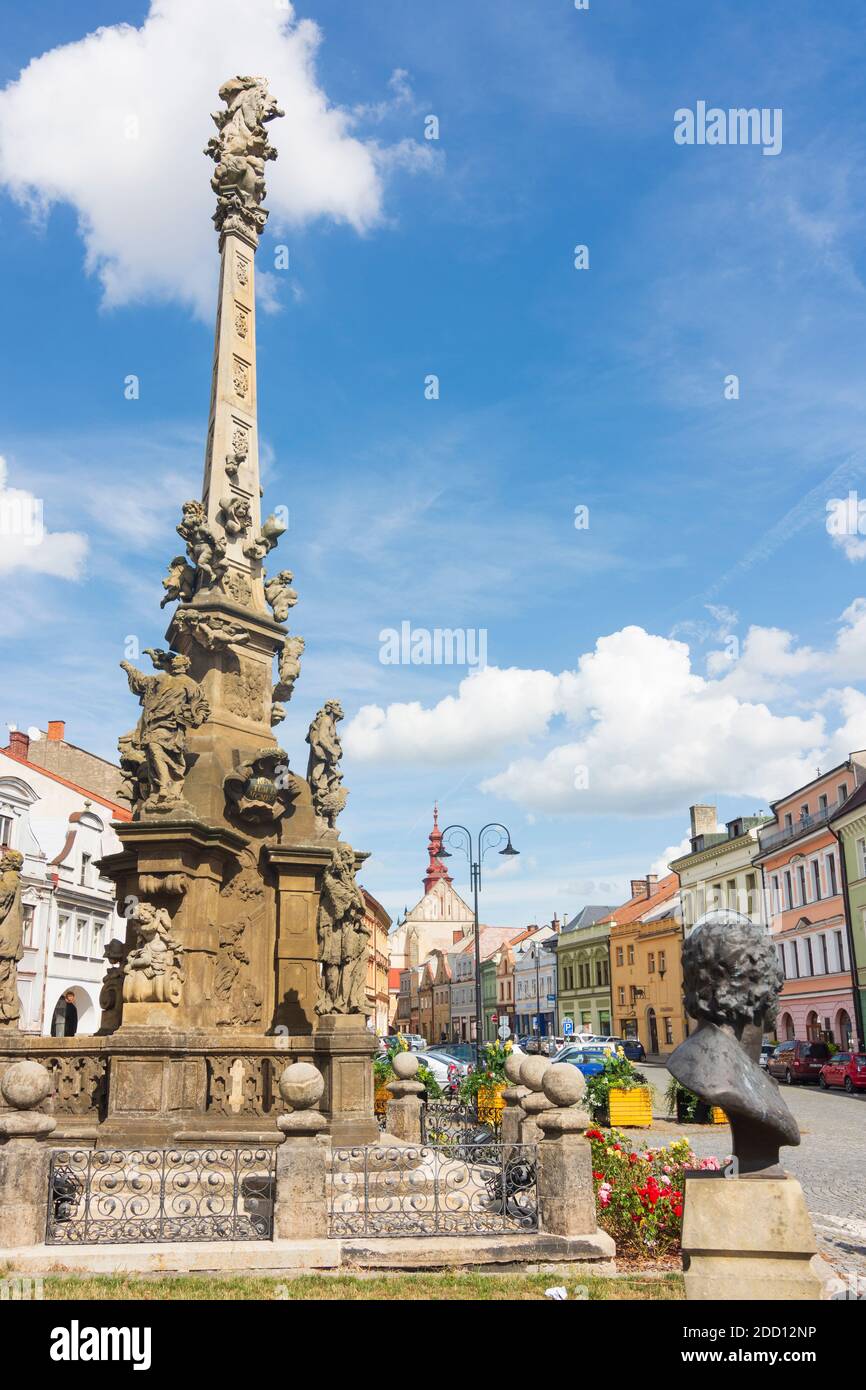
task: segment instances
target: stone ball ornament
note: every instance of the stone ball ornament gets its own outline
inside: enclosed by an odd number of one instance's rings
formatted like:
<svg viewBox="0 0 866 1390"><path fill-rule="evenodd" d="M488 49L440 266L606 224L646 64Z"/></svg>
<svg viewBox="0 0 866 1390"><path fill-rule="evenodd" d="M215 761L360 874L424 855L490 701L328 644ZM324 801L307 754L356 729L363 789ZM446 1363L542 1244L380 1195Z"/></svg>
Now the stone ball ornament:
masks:
<svg viewBox="0 0 866 1390"><path fill-rule="evenodd" d="M560 1064L552 1063L544 1073L542 1087L545 1096L558 1108L566 1108L577 1105L584 1097L586 1089L586 1082L581 1072L569 1063L565 1062Z"/></svg>
<svg viewBox="0 0 866 1390"><path fill-rule="evenodd" d="M0 1081L0 1093L8 1105L17 1110L27 1110L32 1109L44 1102L53 1092L53 1082L51 1076L44 1066L33 1060L22 1060L12 1064L6 1071Z"/></svg>
<svg viewBox="0 0 866 1390"><path fill-rule="evenodd" d="M548 1058L540 1056L528 1056L522 1060L520 1070L520 1082L531 1090L536 1092L542 1090L543 1080L545 1074L552 1064Z"/></svg>
<svg viewBox="0 0 866 1390"><path fill-rule="evenodd" d="M515 1086L521 1084L521 1070L523 1062L525 1059L523 1055L515 1052L511 1052L506 1059L504 1066L504 1072L507 1079Z"/></svg>
<svg viewBox="0 0 866 1390"><path fill-rule="evenodd" d="M392 1059L392 1064L396 1077L400 1080L410 1080L417 1075L420 1063L416 1053L409 1051L397 1052Z"/></svg>
<svg viewBox="0 0 866 1390"><path fill-rule="evenodd" d="M291 1106L293 1110L305 1110L313 1107L320 1101L324 1091L324 1079L318 1069L310 1063L299 1062L287 1066L280 1075L279 1084L280 1093L285 1103Z"/></svg>

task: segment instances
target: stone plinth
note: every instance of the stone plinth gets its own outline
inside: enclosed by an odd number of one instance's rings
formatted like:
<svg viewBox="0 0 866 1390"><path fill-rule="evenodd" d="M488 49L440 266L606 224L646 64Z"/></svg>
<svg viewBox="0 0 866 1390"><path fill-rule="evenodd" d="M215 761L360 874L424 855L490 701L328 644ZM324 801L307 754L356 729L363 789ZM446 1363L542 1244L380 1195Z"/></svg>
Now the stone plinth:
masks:
<svg viewBox="0 0 866 1390"><path fill-rule="evenodd" d="M276 1154L276 1188L274 1214L274 1238L278 1240L300 1240L324 1238L327 1234L327 1167L328 1141L323 1132L327 1127L327 1121L315 1107L324 1093L324 1080L319 1070L310 1064L298 1063L285 1068L280 1078L279 1087L284 1103L293 1107L288 1113L277 1118L277 1126L285 1138Z"/></svg>
<svg viewBox="0 0 866 1390"><path fill-rule="evenodd" d="M52 1081L46 1069L33 1061L21 1060L6 1068L0 1081L0 1095L8 1108L0 1117L0 1248L26 1247L42 1241L45 1235L50 1154L46 1141L56 1128L56 1121L36 1109L51 1095Z"/></svg>
<svg viewBox="0 0 866 1390"><path fill-rule="evenodd" d="M378 1139L378 1127L374 1112L372 1059L377 1049L377 1039L366 1026L363 1015L334 1015L320 1017L313 1039L314 1060L326 1079L323 1108L329 1115L331 1136L335 1146L372 1143Z"/></svg>
<svg viewBox="0 0 866 1390"><path fill-rule="evenodd" d="M822 1284L810 1265L816 1250L815 1236L800 1184L794 1178L728 1178L715 1173L689 1176L685 1183L682 1246L687 1300L809 1300L821 1298Z"/></svg>

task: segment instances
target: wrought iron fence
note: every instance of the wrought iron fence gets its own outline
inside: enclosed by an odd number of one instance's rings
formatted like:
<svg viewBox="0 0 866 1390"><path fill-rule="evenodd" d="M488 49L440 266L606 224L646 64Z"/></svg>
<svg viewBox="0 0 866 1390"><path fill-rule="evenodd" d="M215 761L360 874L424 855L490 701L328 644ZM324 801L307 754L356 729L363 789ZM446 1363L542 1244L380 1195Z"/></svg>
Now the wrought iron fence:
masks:
<svg viewBox="0 0 866 1390"><path fill-rule="evenodd" d="M411 1146L373 1145L332 1149L329 1226L332 1237L464 1236L530 1232L538 1230L536 1146L457 1142Z"/></svg>
<svg viewBox="0 0 866 1390"><path fill-rule="evenodd" d="M268 1147L217 1147L204 1149L54 1150L50 1163L46 1244L100 1244L272 1239L275 1186L275 1149Z"/></svg>
<svg viewBox="0 0 866 1390"><path fill-rule="evenodd" d="M501 1110L488 1102L481 1102L476 1097L466 1103L456 1100L431 1101L422 1107L422 1141L436 1144L459 1143L487 1143L499 1141L501 1130Z"/></svg>

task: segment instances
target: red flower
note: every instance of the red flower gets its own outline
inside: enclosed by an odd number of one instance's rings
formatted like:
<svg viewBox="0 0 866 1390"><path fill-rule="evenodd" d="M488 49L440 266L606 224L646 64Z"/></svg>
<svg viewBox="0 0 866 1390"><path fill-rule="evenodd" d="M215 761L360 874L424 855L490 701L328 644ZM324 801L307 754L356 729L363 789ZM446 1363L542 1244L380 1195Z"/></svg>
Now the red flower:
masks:
<svg viewBox="0 0 866 1390"><path fill-rule="evenodd" d="M674 1215L678 1218L682 1218L683 1214L683 1209L682 1205L676 1204L673 1208Z"/></svg>
<svg viewBox="0 0 866 1390"><path fill-rule="evenodd" d="M639 1223L642 1219L642 1213L633 1212L632 1215L632 1220L635 1224Z"/></svg>
<svg viewBox="0 0 866 1390"><path fill-rule="evenodd" d="M603 1179L603 1173L599 1171L593 1171L593 1178L599 1180Z"/></svg>
<svg viewBox="0 0 866 1390"><path fill-rule="evenodd" d="M638 1162L638 1155L634 1152L629 1154L628 1159L630 1164L634 1164L634 1163Z"/></svg>

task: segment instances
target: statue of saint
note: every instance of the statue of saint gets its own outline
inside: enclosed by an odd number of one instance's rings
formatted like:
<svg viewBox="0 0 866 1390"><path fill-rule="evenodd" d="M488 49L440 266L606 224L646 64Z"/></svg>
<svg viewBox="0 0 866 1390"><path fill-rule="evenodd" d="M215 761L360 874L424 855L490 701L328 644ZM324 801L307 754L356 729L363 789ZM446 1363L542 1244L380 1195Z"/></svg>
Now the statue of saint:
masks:
<svg viewBox="0 0 866 1390"><path fill-rule="evenodd" d="M323 876L318 921L319 952L322 965L322 981L315 1011L319 1014L366 1014L370 1012L366 997L366 978L369 929L364 921L365 907L363 895L355 880L355 856L352 847L342 842L334 847L330 864Z"/></svg>
<svg viewBox="0 0 866 1390"><path fill-rule="evenodd" d="M18 850L5 849L0 856L0 1026L17 1026L20 1018L20 1003L17 987L17 966L23 955L23 928L20 904L20 877L23 864L23 856Z"/></svg>
<svg viewBox="0 0 866 1390"><path fill-rule="evenodd" d="M311 790L314 809L333 830L338 815L345 805L348 793L341 786L343 775L339 767L342 754L342 749L335 724L345 716L339 701L331 700L317 713L310 726L306 740L310 746L307 775Z"/></svg>
<svg viewBox="0 0 866 1390"><path fill-rule="evenodd" d="M779 1146L800 1144L799 1129L778 1088L758 1062L763 1032L773 1027L783 977L774 945L766 929L742 914L729 910L717 910L702 916L683 944L684 1001L687 1012L698 1022L698 1029L676 1048L668 1061L668 1070L682 1084L710 1105L722 1107L729 1118L739 1175L784 1177L779 1161Z"/></svg>
<svg viewBox="0 0 866 1390"><path fill-rule="evenodd" d="M198 684L187 673L191 663L186 656L168 653L167 668L163 673L149 676L125 661L119 663L127 675L130 690L140 698L142 714L136 729L119 741L121 763L129 781L133 781L133 808L139 810L145 805L152 808L174 804L181 799L186 771L186 746L188 729L201 726L210 715L209 705Z"/></svg>

